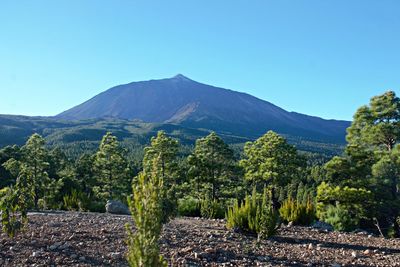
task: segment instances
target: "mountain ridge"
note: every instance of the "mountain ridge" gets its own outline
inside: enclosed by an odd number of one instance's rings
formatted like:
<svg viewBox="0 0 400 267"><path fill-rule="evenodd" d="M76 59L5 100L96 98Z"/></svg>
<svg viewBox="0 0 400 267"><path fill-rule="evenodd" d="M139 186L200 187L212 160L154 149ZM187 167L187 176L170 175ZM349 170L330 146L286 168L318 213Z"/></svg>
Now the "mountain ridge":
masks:
<svg viewBox="0 0 400 267"><path fill-rule="evenodd" d="M312 140L335 142L343 143L346 130L351 122L339 120L328 120L295 112L289 112L272 103L246 93L205 84L195 81L181 74L179 74L171 78L134 82L118 85L104 91L84 102L55 116L57 119L74 120L106 118L114 118L131 120L136 119L152 123L173 123L193 128L202 128L222 132L247 136L253 138L259 136L269 130L273 130L279 133L303 137Z"/></svg>

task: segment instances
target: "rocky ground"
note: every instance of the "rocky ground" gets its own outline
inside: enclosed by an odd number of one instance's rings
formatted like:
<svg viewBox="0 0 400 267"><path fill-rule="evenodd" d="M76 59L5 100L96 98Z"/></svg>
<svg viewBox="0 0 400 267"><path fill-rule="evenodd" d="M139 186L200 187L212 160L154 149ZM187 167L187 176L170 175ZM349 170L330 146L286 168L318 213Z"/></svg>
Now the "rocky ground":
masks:
<svg viewBox="0 0 400 267"><path fill-rule="evenodd" d="M226 229L224 221L187 218L179 218L165 225L161 241L161 252L169 262L171 266L400 266L400 240L389 240L363 233L355 234L349 234L334 232L329 232L303 227L282 227L277 236L271 239L258 242L256 237L233 232ZM3 232L0 237L0 266L128 266L124 256L126 250L124 225L131 220L129 216L118 216L105 214L87 213L60 212L43 214L29 214L29 230L13 239L9 239Z"/></svg>

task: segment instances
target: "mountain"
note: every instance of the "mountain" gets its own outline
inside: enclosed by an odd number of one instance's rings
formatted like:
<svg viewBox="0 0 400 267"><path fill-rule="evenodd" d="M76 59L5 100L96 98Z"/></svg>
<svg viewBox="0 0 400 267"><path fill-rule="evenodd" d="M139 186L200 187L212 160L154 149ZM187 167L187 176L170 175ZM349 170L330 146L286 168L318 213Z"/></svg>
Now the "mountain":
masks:
<svg viewBox="0 0 400 267"><path fill-rule="evenodd" d="M273 130L281 134L299 137L308 140L327 142L343 143L345 139L346 128L351 124L347 121L328 120L287 111L273 104L250 95L243 93L199 83L180 74L174 77L166 79L144 81L115 86L97 95L91 99L56 116L57 119L70 120L113 118L132 120L137 119L145 122L178 124L186 127L207 129L222 133L244 136L250 138L256 138L269 130Z"/></svg>

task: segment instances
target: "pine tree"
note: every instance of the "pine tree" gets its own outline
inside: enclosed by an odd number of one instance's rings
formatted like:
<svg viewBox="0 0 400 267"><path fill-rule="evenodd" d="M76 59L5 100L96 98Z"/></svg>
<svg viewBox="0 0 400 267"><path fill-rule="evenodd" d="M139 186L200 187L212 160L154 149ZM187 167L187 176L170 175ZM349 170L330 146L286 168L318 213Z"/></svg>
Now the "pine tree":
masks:
<svg viewBox="0 0 400 267"><path fill-rule="evenodd" d="M205 137L197 140L193 153L189 157L188 162L190 166L189 174L193 177L196 184L194 189L201 194L208 194L212 200L216 200L233 189L232 185L235 181L237 176L235 172L237 169L233 151L229 147L216 133L213 132Z"/></svg>
<svg viewBox="0 0 400 267"><path fill-rule="evenodd" d="M49 179L47 171L49 164L47 161L47 151L45 148L45 141L39 134L33 134L21 149L22 155L20 160L13 159L13 158L4 163L5 168L15 175L17 178L17 186L21 185L20 189L26 196L31 195L33 199L34 208L38 211L38 203L40 198L44 195L49 182Z"/></svg>
<svg viewBox="0 0 400 267"><path fill-rule="evenodd" d="M100 185L95 188L95 190L98 196L103 199L118 199L122 200L126 198L129 189L130 181L128 174L128 166L122 150L116 137L112 135L109 131L106 135L104 135L100 144L99 149L95 156L94 165L95 170L98 182Z"/></svg>
<svg viewBox="0 0 400 267"><path fill-rule="evenodd" d="M162 199L163 222L167 222L170 218L175 216L177 212L177 201L176 197L178 169L177 156L179 145L178 141L167 136L164 131L159 131L156 137L152 137L150 146L145 147L144 151L143 168L145 173L151 173L156 168L163 181L163 187L161 191Z"/></svg>
<svg viewBox="0 0 400 267"><path fill-rule="evenodd" d="M275 193L278 189L287 185L291 180L300 176L306 163L304 158L298 155L296 148L288 143L285 139L273 131L270 131L255 141L246 143L244 150L244 159L240 160L240 165L245 169L245 179L251 182L260 189L266 187L271 190L273 205L273 209L278 209L277 194Z"/></svg>
<svg viewBox="0 0 400 267"><path fill-rule="evenodd" d="M368 216L365 218L376 225L387 229L392 224L397 235L400 236L400 227L396 218L400 217L400 208L399 175L400 163L397 159L400 148L397 147L400 140L400 100L393 91L389 91L381 95L371 98L369 105L361 106L355 114L351 127L349 127L347 138L348 144L342 157L335 157L325 165L327 176L326 181L332 186L349 187L354 190L364 190L371 191L373 195L374 206L368 206L369 204L358 199L352 200L352 204L357 205L368 211ZM339 207L341 213L350 213L354 212L352 207L347 207L342 205ZM335 221L341 217L336 216ZM357 214L350 217L358 216L362 216ZM340 202L340 198L336 201Z"/></svg>

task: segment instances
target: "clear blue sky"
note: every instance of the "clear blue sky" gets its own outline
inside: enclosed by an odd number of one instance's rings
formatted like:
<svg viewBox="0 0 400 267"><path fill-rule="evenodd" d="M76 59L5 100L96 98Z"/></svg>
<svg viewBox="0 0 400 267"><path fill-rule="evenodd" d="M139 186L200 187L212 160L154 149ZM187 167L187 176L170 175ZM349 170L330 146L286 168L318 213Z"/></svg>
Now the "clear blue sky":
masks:
<svg viewBox="0 0 400 267"><path fill-rule="evenodd" d="M218 86L246 92L271 102L288 110L327 118L350 119L357 107L368 102L370 97L391 89L400 94L400 0L303 0L247 1L217 0L160 0L156 1L86 0L45 1L1 0L0 8L0 114L53 115L82 102L112 86L133 81L170 77L180 73L198 81Z"/></svg>

